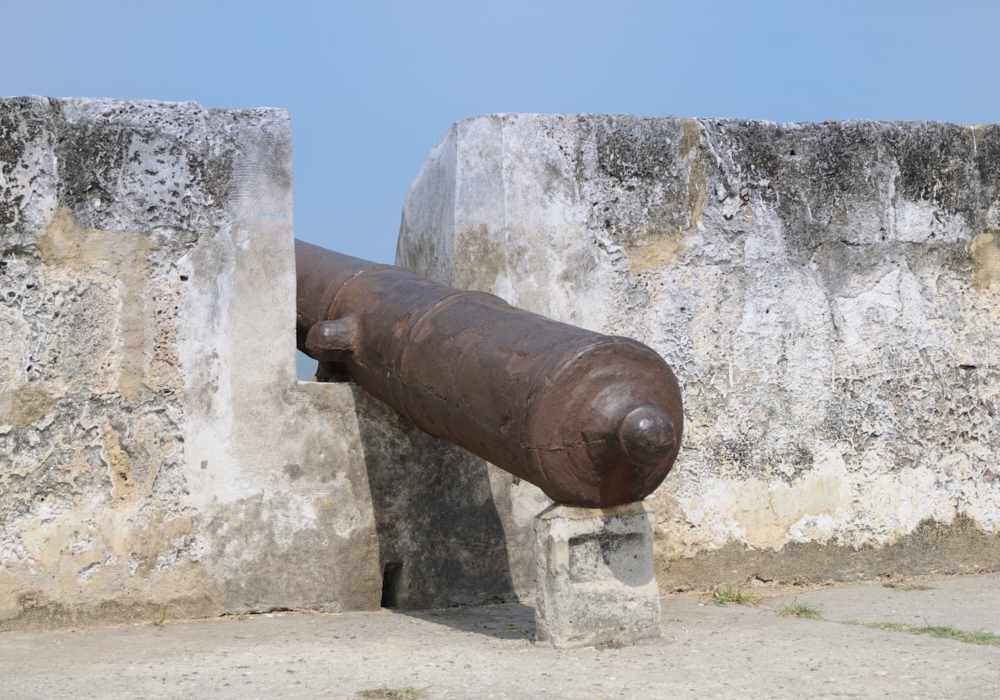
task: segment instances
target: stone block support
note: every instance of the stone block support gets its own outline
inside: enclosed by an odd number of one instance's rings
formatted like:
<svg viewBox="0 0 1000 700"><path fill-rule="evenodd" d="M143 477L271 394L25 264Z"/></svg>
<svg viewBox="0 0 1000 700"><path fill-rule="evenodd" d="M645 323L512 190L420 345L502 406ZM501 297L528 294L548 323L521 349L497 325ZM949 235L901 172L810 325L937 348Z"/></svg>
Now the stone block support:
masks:
<svg viewBox="0 0 1000 700"><path fill-rule="evenodd" d="M536 630L538 642L564 649L610 642L632 642L660 636L660 606L653 561L653 516L641 502L608 509L589 509L553 504L535 518L537 562Z"/></svg>

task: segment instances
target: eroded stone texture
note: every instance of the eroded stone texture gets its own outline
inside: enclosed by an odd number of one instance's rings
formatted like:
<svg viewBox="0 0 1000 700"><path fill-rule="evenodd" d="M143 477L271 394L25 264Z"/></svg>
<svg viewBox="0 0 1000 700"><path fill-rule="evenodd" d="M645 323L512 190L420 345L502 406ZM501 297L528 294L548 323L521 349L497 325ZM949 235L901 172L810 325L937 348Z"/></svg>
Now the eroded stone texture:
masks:
<svg viewBox="0 0 1000 700"><path fill-rule="evenodd" d="M956 555L956 547L939 546L934 567L940 572L1000 568L997 528L1000 520L997 413L1000 408L1000 344L994 331L1000 299L1000 125L851 122L812 124L598 115L571 116L491 115L457 123L429 155L405 202L396 262L442 283L492 292L523 308L606 333L632 336L652 346L671 364L681 381L686 411L684 446L674 472L648 503L657 511L657 563L662 587L677 588L756 576L865 577L897 565L864 552L892 553L917 538L933 551L937 543L975 539L976 562Z"/></svg>
<svg viewBox="0 0 1000 700"><path fill-rule="evenodd" d="M352 393L348 387L297 383L294 372L294 266L292 225L290 123L285 110L212 111L193 104L31 98L0 98L0 471L0 628L82 621L194 616L275 608L354 609L378 606L377 540Z"/></svg>

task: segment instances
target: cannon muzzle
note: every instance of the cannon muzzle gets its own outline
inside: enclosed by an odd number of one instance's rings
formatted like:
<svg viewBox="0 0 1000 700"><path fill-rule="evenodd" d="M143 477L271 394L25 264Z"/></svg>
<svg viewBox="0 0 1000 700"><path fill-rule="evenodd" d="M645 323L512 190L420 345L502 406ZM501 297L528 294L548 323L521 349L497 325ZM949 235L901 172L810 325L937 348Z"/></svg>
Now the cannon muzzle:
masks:
<svg viewBox="0 0 1000 700"><path fill-rule="evenodd" d="M296 240L297 292L297 339L299 350L346 373L362 388L400 413L430 435L451 441L516 476L536 485L557 503L591 507L609 507L639 500L652 492L668 474L678 454L683 425L681 397L673 371L655 351L632 339L599 334L521 310L488 293L458 290L423 279L402 268L368 262Z"/></svg>

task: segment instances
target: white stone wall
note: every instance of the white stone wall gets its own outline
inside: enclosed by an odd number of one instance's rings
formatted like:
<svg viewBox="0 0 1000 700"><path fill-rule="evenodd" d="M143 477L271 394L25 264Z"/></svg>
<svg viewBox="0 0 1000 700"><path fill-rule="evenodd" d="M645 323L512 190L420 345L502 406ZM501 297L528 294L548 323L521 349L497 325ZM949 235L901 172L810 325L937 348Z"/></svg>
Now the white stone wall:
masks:
<svg viewBox="0 0 1000 700"><path fill-rule="evenodd" d="M298 383L294 373L294 275L290 122L285 110L208 111L196 104L4 97L0 109L0 628L84 621L196 616L282 607L333 610L377 607L380 584L377 539L352 393L346 385Z"/></svg>
<svg viewBox="0 0 1000 700"><path fill-rule="evenodd" d="M396 262L443 283L494 293L523 308L602 332L630 336L651 345L671 364L681 381L687 422L682 452L674 470L650 502L658 513L658 555L662 578L686 560L705 561L702 575L685 563L690 581L776 574L794 579L797 566L814 578L876 575L895 568L917 571L936 566L898 554L913 537L966 542L962 563L940 546L940 571L1000 567L1000 481L999 477L1000 343L994 331L1000 302L1000 126L858 122L799 124L603 115L561 116L506 114L480 117L457 123L431 151L404 204ZM882 550L877 558L831 558L832 547L846 553ZM804 558L785 568L775 553Z"/></svg>

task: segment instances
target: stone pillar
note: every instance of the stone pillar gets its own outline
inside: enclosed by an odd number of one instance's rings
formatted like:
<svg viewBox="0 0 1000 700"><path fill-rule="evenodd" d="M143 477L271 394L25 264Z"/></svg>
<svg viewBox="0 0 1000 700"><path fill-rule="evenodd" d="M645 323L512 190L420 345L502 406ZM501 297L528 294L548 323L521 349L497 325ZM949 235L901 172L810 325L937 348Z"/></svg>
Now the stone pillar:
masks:
<svg viewBox="0 0 1000 700"><path fill-rule="evenodd" d="M535 517L537 562L536 641L560 648L587 646L608 642L627 643L660 636L660 605L653 560L653 516L641 502L601 510L554 504Z"/></svg>

